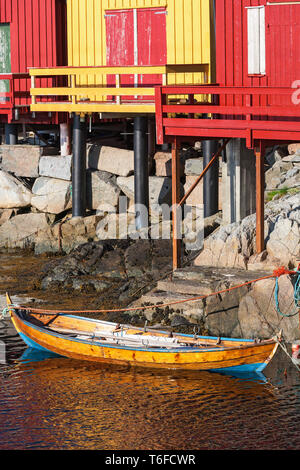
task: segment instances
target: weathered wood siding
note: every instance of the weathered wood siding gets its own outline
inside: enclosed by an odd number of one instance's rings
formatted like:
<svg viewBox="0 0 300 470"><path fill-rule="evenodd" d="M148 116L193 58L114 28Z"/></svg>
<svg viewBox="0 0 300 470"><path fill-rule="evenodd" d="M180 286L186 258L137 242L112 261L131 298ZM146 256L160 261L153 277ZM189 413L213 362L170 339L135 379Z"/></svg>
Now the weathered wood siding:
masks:
<svg viewBox="0 0 300 470"><path fill-rule="evenodd" d="M50 67L66 65L67 59L66 30L66 6L64 0L0 0L0 23L6 23L10 29L11 73L27 73L30 67ZM29 92L30 86L30 80L23 79L16 81L15 88L16 91ZM16 104L26 104L30 103L30 98L25 98L17 99ZM48 83L44 80L43 84Z"/></svg>
<svg viewBox="0 0 300 470"><path fill-rule="evenodd" d="M106 28L104 15L107 10L160 7L165 7L167 11L166 23L167 45L167 64L211 64L211 57L213 49L211 45L212 21L212 0L206 0L83 0L68 0L68 64L74 66L96 66L106 65ZM170 83L202 83L210 78L198 73L199 74L180 74L169 77ZM88 83L95 83L94 76L88 76ZM214 65L211 70L214 70Z"/></svg>
<svg viewBox="0 0 300 470"><path fill-rule="evenodd" d="M283 0L279 1L275 0L216 0L216 59L217 67L216 82L223 86L247 87L268 86L292 87L293 82L300 79L300 52L299 47L300 19L300 0L293 1ZM264 15L265 67L262 73L249 73L248 55L249 45L247 13L249 8L264 7L265 11ZM268 99L268 104L291 104L291 99L284 97L274 96ZM258 96L253 99L253 105L267 104L266 98ZM240 98L227 99L227 104L240 101Z"/></svg>

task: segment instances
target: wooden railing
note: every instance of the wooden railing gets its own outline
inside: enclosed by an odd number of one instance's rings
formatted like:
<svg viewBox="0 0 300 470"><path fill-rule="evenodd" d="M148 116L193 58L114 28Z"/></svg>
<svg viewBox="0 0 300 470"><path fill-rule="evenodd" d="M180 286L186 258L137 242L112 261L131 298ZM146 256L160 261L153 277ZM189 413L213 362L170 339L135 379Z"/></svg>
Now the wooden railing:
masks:
<svg viewBox="0 0 300 470"><path fill-rule="evenodd" d="M300 105L295 104L292 99L296 89L281 87L222 87L215 85L177 86L156 87L156 110L157 142L161 144L175 137L224 138L245 138L248 146L252 148L255 140L291 141L300 139ZM188 98L178 103L172 104L168 101L171 94ZM207 95L211 97L205 102L197 102L195 95Z"/></svg>
<svg viewBox="0 0 300 470"><path fill-rule="evenodd" d="M31 111L48 111L87 113L155 113L155 86L161 85L166 86L171 75L173 81L175 75L184 73L195 74L201 73L207 77L208 64L202 65L135 66L117 67L104 66L100 67L71 67L30 69L31 83ZM38 89L36 81L37 77L41 78L58 77L65 77L65 86L56 86ZM46 102L42 99L48 98Z"/></svg>

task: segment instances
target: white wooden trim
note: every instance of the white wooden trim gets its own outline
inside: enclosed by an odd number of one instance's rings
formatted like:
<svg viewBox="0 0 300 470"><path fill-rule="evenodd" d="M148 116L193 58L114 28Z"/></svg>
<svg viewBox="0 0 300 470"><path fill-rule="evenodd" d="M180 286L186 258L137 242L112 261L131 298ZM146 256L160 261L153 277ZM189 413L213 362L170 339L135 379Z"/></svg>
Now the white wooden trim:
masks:
<svg viewBox="0 0 300 470"><path fill-rule="evenodd" d="M248 74L266 74L266 43L265 36L266 32L265 23L265 8L263 5L258 7L253 7L247 8L247 16L248 38Z"/></svg>

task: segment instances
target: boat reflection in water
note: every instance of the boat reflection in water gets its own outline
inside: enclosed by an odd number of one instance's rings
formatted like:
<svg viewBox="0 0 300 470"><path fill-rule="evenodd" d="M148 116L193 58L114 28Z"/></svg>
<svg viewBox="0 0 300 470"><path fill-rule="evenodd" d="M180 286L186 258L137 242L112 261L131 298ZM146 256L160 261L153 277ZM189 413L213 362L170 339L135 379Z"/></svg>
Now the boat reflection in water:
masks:
<svg viewBox="0 0 300 470"><path fill-rule="evenodd" d="M11 449L44 449L161 450L178 449L182 450L197 449L253 449L276 448L281 442L290 444L291 425L286 437L287 424L283 423L288 413L282 413L284 402L277 388L265 381L265 377L259 374L237 377L205 371L165 370L138 368L115 364L95 363L56 356L32 349L27 349L6 370L5 386L0 390L0 412L5 413L5 431L1 438L0 448Z"/></svg>
<svg viewBox="0 0 300 470"><path fill-rule="evenodd" d="M33 348L27 348L23 353L19 359L18 361L22 363L39 362L43 361L47 359L63 357L57 354L45 351L43 351Z"/></svg>
<svg viewBox="0 0 300 470"><path fill-rule="evenodd" d="M34 348L27 348L17 362L23 363L40 362L44 361L48 359L59 358L66 361L69 359L57 354L50 352L38 350ZM217 371L208 371L212 374L222 375L224 376L246 380L256 381L264 383L268 381L267 377L260 371L249 372L229 371L215 372ZM176 371L176 375L182 375L194 376L195 378L204 371L184 371L180 370ZM151 372L160 375L172 375L175 371L161 369L159 370L156 369ZM97 365L100 371L103 367L106 369L112 368L113 371L117 366L114 364L108 364L98 363ZM122 366L118 365L117 368L119 370L130 370L132 366ZM144 368L140 368L139 373L143 372Z"/></svg>

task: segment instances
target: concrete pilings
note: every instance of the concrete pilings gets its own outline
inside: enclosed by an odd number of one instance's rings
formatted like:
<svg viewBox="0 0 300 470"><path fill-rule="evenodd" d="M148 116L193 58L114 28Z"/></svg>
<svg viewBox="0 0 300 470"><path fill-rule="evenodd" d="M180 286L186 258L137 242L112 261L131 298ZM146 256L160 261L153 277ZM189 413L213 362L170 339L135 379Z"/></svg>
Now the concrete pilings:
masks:
<svg viewBox="0 0 300 470"><path fill-rule="evenodd" d="M222 200L223 222L227 224L240 221L245 217L256 212L256 169L254 152L246 147L245 140L241 139L233 139L227 144L226 151L226 161L222 165Z"/></svg>
<svg viewBox="0 0 300 470"><path fill-rule="evenodd" d="M73 158L72 181L72 217L84 217L86 210L86 123L85 118L82 118L78 115L74 115L73 122Z"/></svg>
<svg viewBox="0 0 300 470"><path fill-rule="evenodd" d="M71 154L71 136L70 125L67 123L63 123L61 124L60 125L60 153L63 157L67 156Z"/></svg>
<svg viewBox="0 0 300 470"><path fill-rule="evenodd" d="M134 118L134 185L135 189L134 193L136 210L135 219L137 230L148 227L149 219L148 220L149 202L149 180L148 157L148 141L147 137L148 121L146 117L139 116Z"/></svg>
<svg viewBox="0 0 300 470"><path fill-rule="evenodd" d="M18 126L17 124L7 123L5 125L5 143L8 145L17 145L18 141Z"/></svg>
<svg viewBox="0 0 300 470"><path fill-rule="evenodd" d="M204 212L204 218L209 217L217 213L219 209L219 161L217 158L214 163L203 177L203 190ZM204 169L209 163L218 150L219 145L217 140L208 140L202 142L203 162Z"/></svg>

